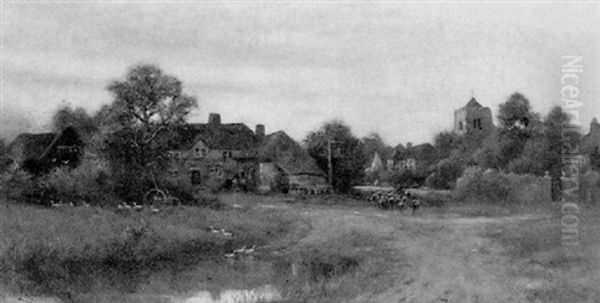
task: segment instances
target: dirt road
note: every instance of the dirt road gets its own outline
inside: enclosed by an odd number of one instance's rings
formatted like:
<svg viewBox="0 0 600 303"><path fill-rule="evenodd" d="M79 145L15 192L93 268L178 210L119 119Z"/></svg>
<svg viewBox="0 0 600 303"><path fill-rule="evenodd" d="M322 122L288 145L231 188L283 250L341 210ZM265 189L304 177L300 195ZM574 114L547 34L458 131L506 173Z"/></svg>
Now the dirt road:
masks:
<svg viewBox="0 0 600 303"><path fill-rule="evenodd" d="M580 287L572 284L564 277L574 277L578 273L578 282L590 280L598 273L596 244L586 249L585 256L592 256L591 261L582 261L570 269L566 267L558 268L555 260L566 260L560 245L537 247L528 248L534 241L527 240L522 248L528 254L517 258L505 241L499 241L500 238L520 237L532 226L550 223L553 229L556 223L546 215L518 215L495 217L465 217L452 212L440 212L424 209L414 217L407 212L387 211L369 207L328 206L286 203L272 203L264 207L287 208L304 216L312 228L308 235L301 239L300 243L315 243L324 242L350 230L356 230L371 233L385 240L387 246L404 259L397 264L390 264L389 270L393 272L393 285L382 292L364 293L349 302L416 302L456 302L460 303L481 302L566 302L599 302L598 292L586 282ZM534 259L534 249L548 256L546 263L542 264ZM556 233L544 234L546 230L529 234L535 238L554 237ZM560 286L567 291L555 291ZM597 233L587 233L590 238ZM545 245L545 240L535 244Z"/></svg>
<svg viewBox="0 0 600 303"><path fill-rule="evenodd" d="M499 224L513 224L518 221L534 219L529 216L518 216L495 218L469 218L423 214L411 217L407 211L403 213L366 208L355 208L303 206L297 209L310 221L313 229L309 235L300 241L307 242L318 242L325 241L344 231L357 230L371 232L386 239L389 245L408 258L403 266L398 268L395 285L390 289L372 297L370 295L357 297L354 302L459 302L463 303L476 302L527 302L523 290L524 285L517 285L506 272L510 262L502 253L504 248L482 235L486 229Z"/></svg>

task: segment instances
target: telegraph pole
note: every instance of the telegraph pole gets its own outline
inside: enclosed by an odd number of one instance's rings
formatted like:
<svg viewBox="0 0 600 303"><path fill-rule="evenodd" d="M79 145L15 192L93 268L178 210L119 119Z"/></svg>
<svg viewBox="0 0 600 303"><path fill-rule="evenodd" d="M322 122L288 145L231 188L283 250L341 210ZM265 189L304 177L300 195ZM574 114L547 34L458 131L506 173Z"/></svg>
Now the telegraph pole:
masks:
<svg viewBox="0 0 600 303"><path fill-rule="evenodd" d="M332 156L332 149L331 151L332 145L331 138L328 138L328 180L329 184L333 189L333 175Z"/></svg>

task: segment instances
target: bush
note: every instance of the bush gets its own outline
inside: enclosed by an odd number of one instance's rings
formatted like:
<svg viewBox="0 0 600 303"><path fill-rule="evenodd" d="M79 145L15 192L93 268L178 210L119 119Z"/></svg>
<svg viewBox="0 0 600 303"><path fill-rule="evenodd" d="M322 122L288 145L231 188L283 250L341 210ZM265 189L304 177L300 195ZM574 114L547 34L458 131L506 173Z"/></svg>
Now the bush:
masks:
<svg viewBox="0 0 600 303"><path fill-rule="evenodd" d="M56 194L55 200L58 202L71 203L91 202L104 204L111 201L111 186L109 180L108 164L104 161L85 157L78 167L72 169L67 167L62 167L56 168L46 175L40 178L42 183Z"/></svg>
<svg viewBox="0 0 600 303"><path fill-rule="evenodd" d="M33 176L27 172L19 169L19 170L3 172L0 176L0 194L10 200L20 200L34 192L36 187L36 182Z"/></svg>
<svg viewBox="0 0 600 303"><path fill-rule="evenodd" d="M507 174L491 169L484 170L478 167L469 167L465 172L457 181L455 196L459 200L466 201L489 202L503 204L542 204L551 201L550 188L550 180L542 177L538 177L531 175L520 175L512 173Z"/></svg>
<svg viewBox="0 0 600 303"><path fill-rule="evenodd" d="M425 181L426 185L432 188L439 189L450 189L455 187L455 183L457 179L461 175L462 171L462 166L458 161L449 159L444 159L439 162L436 166L435 171L429 175Z"/></svg>
<svg viewBox="0 0 600 303"><path fill-rule="evenodd" d="M471 167L466 169L463 175L457 180L456 189L456 195L459 200L482 200L490 202L506 202L510 199L509 195L511 190L509 181L506 175L490 169L484 171L482 168L476 167Z"/></svg>
<svg viewBox="0 0 600 303"><path fill-rule="evenodd" d="M414 174L411 170L406 169L402 169L402 170L395 171L390 174L389 181L393 186L398 187L398 186L403 187L413 187L414 185L419 183L419 177Z"/></svg>

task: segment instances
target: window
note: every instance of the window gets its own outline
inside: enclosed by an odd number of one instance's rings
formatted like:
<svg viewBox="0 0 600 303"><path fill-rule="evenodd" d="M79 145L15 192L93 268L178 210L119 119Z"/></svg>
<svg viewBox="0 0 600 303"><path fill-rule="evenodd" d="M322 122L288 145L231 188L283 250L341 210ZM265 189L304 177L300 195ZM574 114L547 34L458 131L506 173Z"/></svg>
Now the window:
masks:
<svg viewBox="0 0 600 303"><path fill-rule="evenodd" d="M473 129L477 129L482 130L482 126L481 119L479 118L475 119L473 119Z"/></svg>
<svg viewBox="0 0 600 303"><path fill-rule="evenodd" d="M461 120L458 125L458 129L461 130L463 130L463 123Z"/></svg>
<svg viewBox="0 0 600 303"><path fill-rule="evenodd" d="M223 155L223 159L233 158L232 157L232 151L223 151L222 154Z"/></svg>
<svg viewBox="0 0 600 303"><path fill-rule="evenodd" d="M201 176L201 171L198 169L191 169L191 181L192 185L198 185L202 183L201 180L202 180Z"/></svg>

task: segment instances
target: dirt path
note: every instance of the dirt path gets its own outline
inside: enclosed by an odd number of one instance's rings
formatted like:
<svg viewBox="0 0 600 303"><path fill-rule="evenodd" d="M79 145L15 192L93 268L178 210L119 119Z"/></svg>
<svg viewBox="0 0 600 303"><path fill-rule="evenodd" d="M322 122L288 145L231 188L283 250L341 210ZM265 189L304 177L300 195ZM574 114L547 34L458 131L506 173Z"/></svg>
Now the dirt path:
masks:
<svg viewBox="0 0 600 303"><path fill-rule="evenodd" d="M404 267L398 274L399 279L394 287L373 298L358 298L355 302L458 302L462 303L477 302L526 302L523 292L519 292L511 279L504 279L509 275L505 272L510 261L501 254L504 248L483 236L487 226L498 224L512 224L518 221L533 219L528 216L517 216L497 218L441 218L433 216L411 217L406 214L401 215L396 212L383 211L372 209L335 209L307 207L303 213L311 219L314 231L302 241L320 241L342 230L355 229L372 232L389 239L389 244L409 257L408 268Z"/></svg>
<svg viewBox="0 0 600 303"><path fill-rule="evenodd" d="M408 212L401 213L370 208L335 207L311 205L294 205L274 203L263 207L288 208L301 214L311 223L313 229L301 242L318 242L333 238L337 234L354 229L373 233L386 239L389 245L408 258L408 266L398 267L395 286L373 297L359 297L354 302L399 302L456 302L460 303L507 302L529 302L521 285L517 285L507 272L511 262L504 253L505 248L486 237L484 233L495 226L513 224L538 218L526 215L491 218L484 217L470 218L448 215L444 216L422 213L412 218Z"/></svg>

